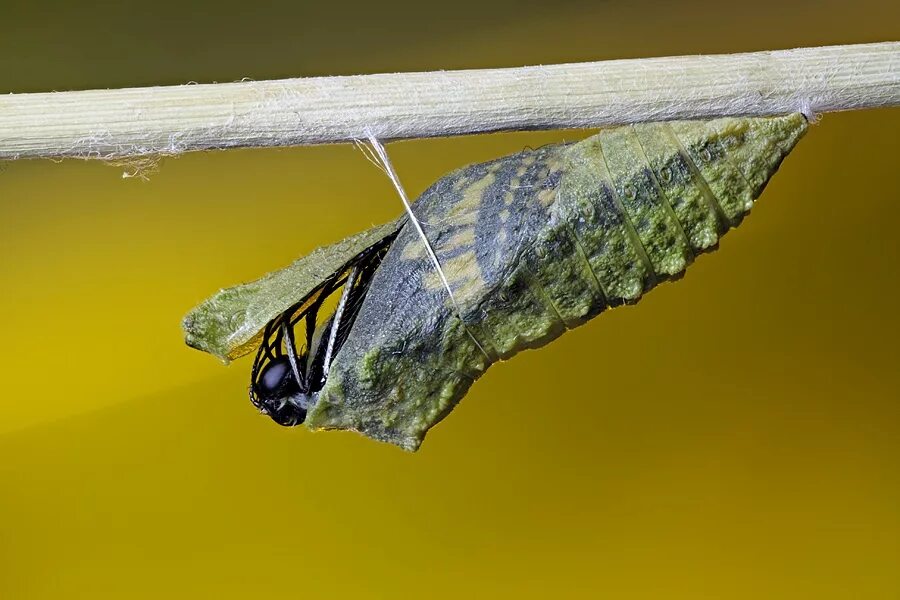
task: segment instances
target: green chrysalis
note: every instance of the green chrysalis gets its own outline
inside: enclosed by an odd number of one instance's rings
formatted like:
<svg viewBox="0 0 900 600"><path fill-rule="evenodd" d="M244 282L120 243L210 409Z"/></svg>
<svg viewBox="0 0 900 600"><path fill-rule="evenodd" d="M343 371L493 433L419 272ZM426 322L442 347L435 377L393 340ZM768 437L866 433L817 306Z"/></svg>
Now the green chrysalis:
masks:
<svg viewBox="0 0 900 600"><path fill-rule="evenodd" d="M460 169L436 181L413 206L444 271L455 299L452 303L429 259L423 243L405 217L321 249L258 281L223 290L193 310L184 320L188 344L229 360L260 348L250 393L272 393L274 405L263 402L264 411L289 410L311 429L347 429L415 451L429 428L445 417L493 362L542 345L613 306L633 303L657 284L680 276L698 253L713 250L722 234L739 224L780 164L808 128L805 117L793 116L664 122L609 128L578 143L551 145ZM316 338L309 317L321 307L321 298L341 290L342 303ZM307 326L306 343L293 337L293 327ZM291 377L304 381L298 393Z"/></svg>

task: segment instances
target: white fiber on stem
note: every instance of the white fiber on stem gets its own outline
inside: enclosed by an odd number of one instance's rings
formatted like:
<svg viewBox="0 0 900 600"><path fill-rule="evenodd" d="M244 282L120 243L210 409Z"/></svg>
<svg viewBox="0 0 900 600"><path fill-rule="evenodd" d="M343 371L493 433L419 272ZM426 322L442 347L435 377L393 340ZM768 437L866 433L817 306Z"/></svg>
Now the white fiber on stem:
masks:
<svg viewBox="0 0 900 600"><path fill-rule="evenodd" d="M435 270L439 277L451 303L454 307L456 313L465 326L458 304L438 258L420 223L411 206L404 188L401 183L384 146L368 129L367 138L375 157L367 155L367 158L383 171L388 177L394 186L403 204L407 214L425 248ZM485 356L490 357L475 337L466 326L466 331L473 342Z"/></svg>

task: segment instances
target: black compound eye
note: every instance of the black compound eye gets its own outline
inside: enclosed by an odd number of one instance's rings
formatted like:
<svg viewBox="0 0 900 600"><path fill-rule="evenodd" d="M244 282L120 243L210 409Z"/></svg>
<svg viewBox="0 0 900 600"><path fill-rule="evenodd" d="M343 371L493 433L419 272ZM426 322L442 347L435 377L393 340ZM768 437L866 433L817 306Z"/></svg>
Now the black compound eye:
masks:
<svg viewBox="0 0 900 600"><path fill-rule="evenodd" d="M269 392L275 392L282 386L285 381L286 377L291 376L291 365L285 361L280 361L271 363L265 367L260 377L259 383L260 391L264 393Z"/></svg>
<svg viewBox="0 0 900 600"><path fill-rule="evenodd" d="M253 404L277 423L284 426L293 426L304 422L306 415L306 410L297 405L294 401L295 396L301 395L301 389L298 383L290 359L284 355L271 360L262 370L253 386L251 397Z"/></svg>
<svg viewBox="0 0 900 600"><path fill-rule="evenodd" d="M258 395L263 398L282 397L292 395L300 391L299 386L294 374L293 369L288 357L284 356L275 359L268 363L263 369L259 376L256 386Z"/></svg>

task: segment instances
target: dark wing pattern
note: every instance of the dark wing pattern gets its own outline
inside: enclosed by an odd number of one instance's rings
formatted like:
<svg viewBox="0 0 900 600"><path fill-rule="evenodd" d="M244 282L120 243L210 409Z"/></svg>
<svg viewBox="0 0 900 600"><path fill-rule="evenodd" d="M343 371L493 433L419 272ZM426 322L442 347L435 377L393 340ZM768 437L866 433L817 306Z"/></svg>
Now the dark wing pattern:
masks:
<svg viewBox="0 0 900 600"><path fill-rule="evenodd" d="M327 340L333 325L333 317L320 324L319 316L325 302L347 286L345 303L334 338L333 353L337 353L345 340L371 282L372 277L397 234L393 232L359 253L320 283L313 291L266 324L251 372L250 398L256 406L261 406L254 392L267 365L280 358L290 356L291 362L298 367L295 373L300 389L310 393L319 391L326 375L322 370L326 344L320 343L323 338ZM318 345L313 334L322 329ZM299 346L296 334L298 327L302 334Z"/></svg>
<svg viewBox="0 0 900 600"><path fill-rule="evenodd" d="M366 230L331 245L317 249L286 267L268 274L257 280L221 290L188 313L182 322L186 343L190 346L210 353L227 362L254 351L260 345L265 325L305 298L311 297L330 278L357 255L389 236L394 236L405 223L407 218L401 217L395 221Z"/></svg>

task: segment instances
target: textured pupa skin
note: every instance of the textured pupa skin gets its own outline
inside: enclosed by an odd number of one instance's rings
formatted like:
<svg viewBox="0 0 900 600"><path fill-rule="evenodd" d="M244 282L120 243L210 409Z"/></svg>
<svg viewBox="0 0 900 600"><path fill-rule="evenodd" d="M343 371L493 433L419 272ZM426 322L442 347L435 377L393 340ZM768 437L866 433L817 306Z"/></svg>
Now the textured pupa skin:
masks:
<svg viewBox="0 0 900 600"><path fill-rule="evenodd" d="M553 145L462 168L440 179L419 198L413 207L454 291L452 302L414 229L404 222L379 268L347 340L329 370L328 379L305 421L311 429L347 429L414 451L430 427L445 417L492 363L546 343L613 306L634 303L660 282L680 277L697 254L713 249L723 233L739 224L781 162L808 128L805 117L798 114L766 118L733 118L644 124L607 129L579 143Z"/></svg>

